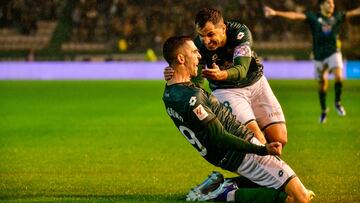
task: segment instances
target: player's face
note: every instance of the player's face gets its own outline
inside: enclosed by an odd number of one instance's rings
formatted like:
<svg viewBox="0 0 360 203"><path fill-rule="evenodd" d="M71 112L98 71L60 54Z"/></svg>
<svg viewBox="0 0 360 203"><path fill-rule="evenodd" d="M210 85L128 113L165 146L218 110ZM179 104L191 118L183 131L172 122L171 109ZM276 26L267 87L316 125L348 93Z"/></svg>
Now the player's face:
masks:
<svg viewBox="0 0 360 203"><path fill-rule="evenodd" d="M194 43L193 41L187 41L185 47L184 55L185 57L185 61L184 65L188 68L190 75L191 76L197 76L198 66L201 56L198 49Z"/></svg>
<svg viewBox="0 0 360 203"><path fill-rule="evenodd" d="M327 0L320 6L322 13L324 13L326 15L332 15L334 11L335 7L334 1L332 0Z"/></svg>
<svg viewBox="0 0 360 203"><path fill-rule="evenodd" d="M217 49L222 46L223 46L224 43L223 43L226 38L226 28L225 23L221 22L215 25L211 22L207 22L203 28L196 27L196 31L200 38L202 42L208 50L212 51Z"/></svg>

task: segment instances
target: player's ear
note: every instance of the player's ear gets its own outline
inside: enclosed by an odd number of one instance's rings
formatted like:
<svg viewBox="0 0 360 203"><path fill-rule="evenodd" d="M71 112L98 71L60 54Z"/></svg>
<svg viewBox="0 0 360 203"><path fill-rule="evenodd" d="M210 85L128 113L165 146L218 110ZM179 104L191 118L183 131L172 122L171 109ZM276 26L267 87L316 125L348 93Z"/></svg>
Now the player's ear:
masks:
<svg viewBox="0 0 360 203"><path fill-rule="evenodd" d="M226 24L224 23L222 23L222 29L225 34L226 32Z"/></svg>
<svg viewBox="0 0 360 203"><path fill-rule="evenodd" d="M177 61L179 64L183 64L185 61L185 56L182 54L178 54L177 57Z"/></svg>

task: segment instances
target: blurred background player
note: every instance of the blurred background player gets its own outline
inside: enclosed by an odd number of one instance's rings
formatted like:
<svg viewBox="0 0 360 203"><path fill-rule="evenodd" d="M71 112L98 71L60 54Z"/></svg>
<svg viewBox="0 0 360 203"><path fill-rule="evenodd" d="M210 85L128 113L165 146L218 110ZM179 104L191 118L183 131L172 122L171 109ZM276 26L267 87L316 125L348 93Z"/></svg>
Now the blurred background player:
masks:
<svg viewBox="0 0 360 203"><path fill-rule="evenodd" d="M319 0L319 4L320 12L314 12L310 11L305 13L280 11L275 10L269 7L264 7L265 16L269 17L276 16L292 20L304 21L309 24L313 38L313 48L314 60L317 76L319 80L319 97L321 109L320 123L325 123L327 119L327 114L329 110L326 104L326 95L328 87L328 74L333 73L335 77L335 108L340 116L345 116L346 112L341 103L341 98L343 82L343 65L342 56L338 42L340 25L344 22L345 19L360 15L360 8L345 12L335 12L334 0Z"/></svg>
<svg viewBox="0 0 360 203"><path fill-rule="evenodd" d="M233 21L228 21L224 22L223 16L219 10L210 8L204 8L198 12L195 18L196 31L198 35L194 41L199 50L202 57L199 68L199 72L208 79L212 92L223 104L229 108L239 121L245 124L248 128L252 130L261 143L277 141L284 146L287 142L287 131L285 123L285 118L282 109L269 84L263 73L263 66L259 61L255 53L251 50L252 42L252 38L250 30L243 24ZM165 79L168 80L172 77L172 69L169 67L164 70ZM198 77L192 80L198 83L203 80L200 73ZM265 138L262 132L265 131Z"/></svg>
<svg viewBox="0 0 360 203"><path fill-rule="evenodd" d="M294 172L286 163L279 158L271 155L280 155L282 146L280 142L273 142L263 145L259 141L244 125L236 120L235 116L212 95L204 90L194 85L191 81L191 77L197 76L198 72L198 64L201 57L198 49L190 37L178 36L174 36L165 41L163 48L163 56L170 66L174 68L174 73L171 79L167 81L163 95L163 99L167 113L181 133L200 154L200 155L210 163L225 170L239 174L264 187L265 188L252 189L250 193L245 189L238 189L235 182L225 181L219 185L217 189L205 195L198 193L192 200L207 201L205 200L248 202L272 202L277 201L284 202L309 202L313 194L306 189ZM283 188L287 195L285 195L281 192ZM266 194L265 197L257 194ZM265 199L258 199L261 197Z"/></svg>

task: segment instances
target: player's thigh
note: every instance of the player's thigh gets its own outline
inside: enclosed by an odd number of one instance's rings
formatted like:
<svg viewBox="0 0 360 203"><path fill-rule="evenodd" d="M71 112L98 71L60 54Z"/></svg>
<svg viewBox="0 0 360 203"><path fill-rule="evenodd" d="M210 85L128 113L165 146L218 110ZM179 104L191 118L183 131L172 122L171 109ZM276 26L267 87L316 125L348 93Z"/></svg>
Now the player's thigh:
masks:
<svg viewBox="0 0 360 203"><path fill-rule="evenodd" d="M235 115L237 120L245 124L253 120L255 120L255 117L252 109L250 103L249 96L249 92L247 88L234 88L232 89L219 89L215 90L212 94L217 97L218 100L231 111L233 115Z"/></svg>
<svg viewBox="0 0 360 203"><path fill-rule="evenodd" d="M249 179L255 183L270 188L281 189L286 186L288 182L296 176L294 171L282 160L278 157L269 155L265 156L261 156L254 154L246 154L241 164L236 172L241 175ZM255 144L261 144L256 138L252 138L251 142Z"/></svg>
<svg viewBox="0 0 360 203"><path fill-rule="evenodd" d="M327 58L327 61L330 71L334 74L336 82L337 81L341 81L343 76L342 77L343 71L343 63L342 56L340 52L337 52L331 55L331 56Z"/></svg>
<svg viewBox="0 0 360 203"><path fill-rule="evenodd" d="M328 76L329 70L327 63L324 61L314 61L315 71L315 75L316 79L320 81L320 82L324 82L322 81L327 80Z"/></svg>
<svg viewBox="0 0 360 203"><path fill-rule="evenodd" d="M271 125L275 123L283 123L285 122L285 118L281 106L273 92L268 82L265 77L262 77L258 82L257 89L253 91L255 92L255 93L251 99L252 108L259 126L262 130Z"/></svg>

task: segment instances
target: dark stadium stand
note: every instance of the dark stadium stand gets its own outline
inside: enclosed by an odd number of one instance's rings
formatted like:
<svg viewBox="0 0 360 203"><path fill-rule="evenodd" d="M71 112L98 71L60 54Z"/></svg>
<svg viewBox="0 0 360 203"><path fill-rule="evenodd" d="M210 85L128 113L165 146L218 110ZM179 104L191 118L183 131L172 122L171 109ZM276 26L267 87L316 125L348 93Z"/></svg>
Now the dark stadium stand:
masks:
<svg viewBox="0 0 360 203"><path fill-rule="evenodd" d="M150 47L160 54L163 41L171 35L176 34L194 35L194 16L199 9L205 7L215 7L221 9L227 19L234 19L244 23L252 30L255 43L254 48L266 55L271 50L278 50L274 52L280 58L308 58L309 53L298 55L296 54L305 51L309 52L311 45L311 37L306 24L287 21L271 20L265 18L262 9L265 4L281 10L303 11L316 9L316 0L281 0L277 1L215 0L195 0L183 1L161 0L75 0L5 0L0 2L0 60L17 56L23 57L25 52L31 49L36 51L40 57L43 53L61 54L62 56L67 53L76 54L81 54L90 52L103 54L110 53L142 53ZM359 57L360 42L360 20L356 18L345 25L342 33L343 45L345 49L351 50L350 57ZM348 10L360 6L360 2L352 1L342 1L338 0L334 2L339 10ZM118 42L121 38L124 41L120 51ZM18 56L16 51L22 51ZM51 48L43 52L47 47Z"/></svg>

